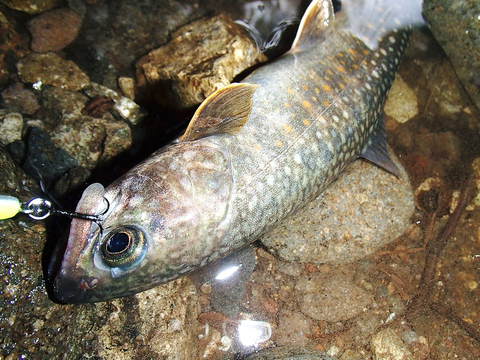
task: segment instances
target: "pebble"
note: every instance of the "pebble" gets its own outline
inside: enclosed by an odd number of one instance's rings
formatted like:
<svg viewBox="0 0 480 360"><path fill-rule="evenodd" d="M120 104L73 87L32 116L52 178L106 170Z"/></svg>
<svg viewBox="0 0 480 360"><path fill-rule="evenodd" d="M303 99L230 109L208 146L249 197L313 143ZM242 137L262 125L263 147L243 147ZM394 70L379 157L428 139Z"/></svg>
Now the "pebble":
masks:
<svg viewBox="0 0 480 360"><path fill-rule="evenodd" d="M2 97L5 107L10 110L17 111L23 114L31 115L35 113L40 107L36 96L33 91L25 88L21 82L16 82L2 91Z"/></svg>
<svg viewBox="0 0 480 360"><path fill-rule="evenodd" d="M4 146L17 140L21 140L23 127L23 116L19 113L10 113L2 115L0 112L0 143Z"/></svg>
<svg viewBox="0 0 480 360"><path fill-rule="evenodd" d="M37 14L53 8L61 3L61 0L1 0L0 2L12 9L24 12L30 14Z"/></svg>
<svg viewBox="0 0 480 360"><path fill-rule="evenodd" d="M32 36L31 49L36 52L60 51L74 41L78 34L82 23L80 15L68 8L61 8L42 13L31 20L27 25Z"/></svg>
<svg viewBox="0 0 480 360"><path fill-rule="evenodd" d="M172 107L185 108L199 104L211 93L229 84L236 76L246 69L266 59L257 47L254 41L236 24L229 18L222 16L217 16L212 18L199 20L185 26L176 31L172 36L172 40L164 46L152 51L137 62L137 81L144 90L153 85L158 93L156 100L162 104ZM168 86L159 89L159 84L168 83Z"/></svg>
<svg viewBox="0 0 480 360"><path fill-rule="evenodd" d="M387 98L384 109L386 115L393 117L398 123L404 123L416 116L419 113L417 97L413 89L404 81L400 75L397 75Z"/></svg>
<svg viewBox="0 0 480 360"><path fill-rule="evenodd" d="M387 328L380 331L372 337L371 343L371 347L374 353L375 359L390 360L413 360L414 358L412 354L408 348L403 342L400 336L391 328Z"/></svg>
<svg viewBox="0 0 480 360"><path fill-rule="evenodd" d="M295 214L287 218L271 231L261 238L262 243L272 252L284 260L317 263L339 264L352 262L373 253L383 246L395 240L410 224L410 218L414 210L413 194L404 170L401 180L366 161L359 160L350 165L337 181L328 187L321 195ZM397 161L397 165L401 170L401 166Z"/></svg>
<svg viewBox="0 0 480 360"><path fill-rule="evenodd" d="M87 86L90 82L89 77L73 62L62 58L56 54L51 52L43 54L33 53L21 59L17 64L17 70L23 82L34 83L41 81L43 84L70 90L80 90Z"/></svg>

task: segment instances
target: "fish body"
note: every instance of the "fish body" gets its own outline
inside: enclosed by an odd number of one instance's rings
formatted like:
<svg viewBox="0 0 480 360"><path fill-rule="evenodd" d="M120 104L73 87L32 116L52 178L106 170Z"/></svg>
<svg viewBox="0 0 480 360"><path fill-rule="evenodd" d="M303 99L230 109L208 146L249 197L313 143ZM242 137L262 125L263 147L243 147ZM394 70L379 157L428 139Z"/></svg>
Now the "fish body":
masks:
<svg viewBox="0 0 480 360"><path fill-rule="evenodd" d="M291 51L273 62L256 70L239 84L233 84L210 96L200 107L185 134L176 142L161 149L105 189L98 183L86 188L76 212L101 214L105 209L104 197L110 203L99 223L78 219L73 219L67 247L54 287L56 295L62 302L93 302L136 293L173 279L218 259L255 240L276 223L319 194L351 162L362 155L389 166L384 150L382 108L407 42L407 32L395 31L378 40L378 46L372 48L344 25L345 19L334 20L331 0L312 1L300 25L300 29Z"/></svg>

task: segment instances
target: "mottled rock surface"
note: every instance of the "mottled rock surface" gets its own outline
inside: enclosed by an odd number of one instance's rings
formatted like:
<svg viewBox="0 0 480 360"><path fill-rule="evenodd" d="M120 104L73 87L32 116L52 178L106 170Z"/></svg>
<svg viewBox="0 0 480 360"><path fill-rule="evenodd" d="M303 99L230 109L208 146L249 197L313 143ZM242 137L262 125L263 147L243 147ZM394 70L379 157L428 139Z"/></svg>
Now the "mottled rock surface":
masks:
<svg viewBox="0 0 480 360"><path fill-rule="evenodd" d="M24 87L22 83L18 82L15 82L4 90L1 92L2 97L5 107L12 111L17 111L23 114L31 115L35 113L40 107L36 95L30 90Z"/></svg>
<svg viewBox="0 0 480 360"><path fill-rule="evenodd" d="M141 86L154 87L161 92L157 97L158 101L166 106L183 108L197 105L213 92L229 84L234 77L246 69L261 61L266 59L261 53L246 31L226 16L217 16L204 20L200 20L182 27L172 35L172 40L167 44L151 52L140 60L137 64L139 82Z"/></svg>
<svg viewBox="0 0 480 360"><path fill-rule="evenodd" d="M75 12L67 8L60 8L40 14L29 22L28 27L32 36L31 49L36 52L60 51L67 46L77 37L81 24L81 17Z"/></svg>
<svg viewBox="0 0 480 360"><path fill-rule="evenodd" d="M414 359L412 354L407 347L403 342L400 336L391 328L387 328L375 334L372 338L371 346L374 353L375 359L382 360L412 360Z"/></svg>
<svg viewBox="0 0 480 360"><path fill-rule="evenodd" d="M316 199L292 216L286 219L261 238L262 243L273 252L285 260L318 263L342 263L351 262L370 254L400 236L410 223L410 218L414 210L413 195L406 175L403 171L403 178L399 179L366 161L356 161L348 167L342 175Z"/></svg>
<svg viewBox="0 0 480 360"><path fill-rule="evenodd" d="M397 76L394 81L391 88L384 108L385 114L392 117L398 122L403 123L411 119L419 113L417 97L413 89L403 80L401 76Z"/></svg>
<svg viewBox="0 0 480 360"><path fill-rule="evenodd" d="M315 273L308 277L300 278L295 286L295 290L298 291L300 309L305 314L316 320L322 320L332 322L349 320L367 310L368 306L372 305L373 295L356 285L351 274L334 271L336 272L319 273Z"/></svg>
<svg viewBox="0 0 480 360"><path fill-rule="evenodd" d="M435 37L447 54L455 68L455 70L467 91L479 110L480 107L480 22L478 18L480 11L480 3L476 0L425 0L423 6L424 14Z"/></svg>
<svg viewBox="0 0 480 360"><path fill-rule="evenodd" d="M4 146L13 142L21 139L22 135L23 125L23 118L21 114L17 113L5 113L0 110L0 143Z"/></svg>
<svg viewBox="0 0 480 360"><path fill-rule="evenodd" d="M46 85L50 85L70 90L80 90L89 84L89 77L73 62L62 58L54 53L39 54L33 53L20 60L17 64L18 73L23 81L29 83L41 82Z"/></svg>
<svg viewBox="0 0 480 360"><path fill-rule="evenodd" d="M297 347L277 347L279 348L266 349L259 352L251 355L246 358L248 360L335 360L335 359L322 352L313 349Z"/></svg>
<svg viewBox="0 0 480 360"><path fill-rule="evenodd" d="M62 0L1 0L2 3L12 9L24 12L30 14L37 14L50 9L60 4Z"/></svg>

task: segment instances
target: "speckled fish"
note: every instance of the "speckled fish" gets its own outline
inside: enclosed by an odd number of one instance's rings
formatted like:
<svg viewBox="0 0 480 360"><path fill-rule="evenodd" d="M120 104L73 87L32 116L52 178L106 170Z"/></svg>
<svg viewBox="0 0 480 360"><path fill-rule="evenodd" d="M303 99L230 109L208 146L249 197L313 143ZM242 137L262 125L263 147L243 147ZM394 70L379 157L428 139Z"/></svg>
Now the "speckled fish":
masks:
<svg viewBox="0 0 480 360"><path fill-rule="evenodd" d="M403 23L397 16L403 13L407 2L403 2L400 11L392 11L395 0L375 0L353 1L348 13L348 3L342 3L343 9L335 18L331 0L316 0L311 3L302 19L297 35L290 51L275 61L257 69L240 83L235 83L213 93L200 105L184 134L175 142L161 149L106 188L99 184L92 184L85 190L76 210L81 213L102 214L97 222L80 219L72 220L67 247L54 286L54 294L61 302L74 303L102 301L139 292L176 278L222 257L250 243L280 220L300 207L323 191L350 162L362 156L395 173L396 169L388 157L383 127L382 108L407 42L407 32L393 28ZM106 212L104 198L108 200L109 206Z"/></svg>

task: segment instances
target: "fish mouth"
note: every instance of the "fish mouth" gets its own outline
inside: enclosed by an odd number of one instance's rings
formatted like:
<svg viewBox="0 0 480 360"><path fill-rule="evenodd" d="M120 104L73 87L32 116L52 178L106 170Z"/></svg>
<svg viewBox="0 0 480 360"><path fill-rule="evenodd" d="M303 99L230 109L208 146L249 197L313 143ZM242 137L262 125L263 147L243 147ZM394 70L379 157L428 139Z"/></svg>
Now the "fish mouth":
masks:
<svg viewBox="0 0 480 360"><path fill-rule="evenodd" d="M69 275L62 271L61 271L54 280L53 287L53 297L59 302L65 304L72 304L96 302L101 300L96 295L94 290L99 283L99 278L83 276L77 277Z"/></svg>

